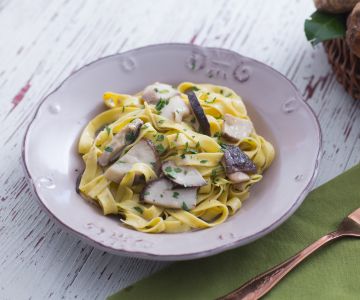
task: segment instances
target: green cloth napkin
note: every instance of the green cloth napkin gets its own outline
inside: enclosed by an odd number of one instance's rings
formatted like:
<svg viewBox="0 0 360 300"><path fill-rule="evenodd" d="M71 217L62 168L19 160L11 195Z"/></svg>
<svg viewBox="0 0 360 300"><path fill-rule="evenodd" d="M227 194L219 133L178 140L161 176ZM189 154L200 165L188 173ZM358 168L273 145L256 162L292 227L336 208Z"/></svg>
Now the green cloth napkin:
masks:
<svg viewBox="0 0 360 300"><path fill-rule="evenodd" d="M177 262L157 273L109 297L108 300L148 299L146 300L177 299L212 299L226 294L241 285L246 281L288 258L325 234L336 229L343 218L356 209L360 207L360 165L357 166L311 192L294 215L276 230L264 237L248 245L210 257L191 261ZM344 238L329 245L311 256L285 277L264 299L360 299L360 239L352 238Z"/></svg>

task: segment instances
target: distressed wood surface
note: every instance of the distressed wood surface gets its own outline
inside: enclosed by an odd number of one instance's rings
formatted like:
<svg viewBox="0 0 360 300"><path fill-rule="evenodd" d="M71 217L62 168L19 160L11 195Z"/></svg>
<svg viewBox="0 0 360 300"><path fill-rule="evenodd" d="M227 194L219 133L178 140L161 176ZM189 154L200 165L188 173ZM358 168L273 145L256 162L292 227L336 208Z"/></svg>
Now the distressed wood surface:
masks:
<svg viewBox="0 0 360 300"><path fill-rule="evenodd" d="M168 42L182 42L228 48L271 65L293 81L318 116L322 128L324 144L317 185L331 179L360 161L360 101L353 101L336 81L329 66L322 45L313 49L304 38L303 21L313 10L312 0L294 1L199 0L123 1L110 0L94 1L0 0L0 112L2 145L0 151L0 299L103 299L110 294L163 267L164 263L115 256L100 251L89 246L63 231L40 209L27 186L21 166L20 151L24 131L40 100L77 68L100 57L149 44Z"/></svg>

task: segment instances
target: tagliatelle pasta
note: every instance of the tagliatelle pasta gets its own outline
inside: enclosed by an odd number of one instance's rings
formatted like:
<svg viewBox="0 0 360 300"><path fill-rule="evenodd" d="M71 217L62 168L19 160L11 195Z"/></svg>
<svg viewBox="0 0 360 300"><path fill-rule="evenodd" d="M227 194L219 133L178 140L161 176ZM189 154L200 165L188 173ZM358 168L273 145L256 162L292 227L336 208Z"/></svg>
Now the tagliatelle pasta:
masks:
<svg viewBox="0 0 360 300"><path fill-rule="evenodd" d="M151 233L167 232L172 233L212 227L221 223L240 209L243 202L248 197L251 186L262 179L262 172L270 166L275 154L273 146L256 132L248 115L242 99L231 89L221 86L183 82L177 88L157 83L148 87L143 91L135 95L118 94L110 92L105 93L103 99L108 109L91 120L84 129L79 140L78 150L84 159L85 168L78 187L82 196L98 205L105 215L112 214L119 215L122 222L139 231ZM152 192L151 186L155 183L164 190ZM194 98L200 106L194 107ZM182 195L189 195L186 199Z"/></svg>

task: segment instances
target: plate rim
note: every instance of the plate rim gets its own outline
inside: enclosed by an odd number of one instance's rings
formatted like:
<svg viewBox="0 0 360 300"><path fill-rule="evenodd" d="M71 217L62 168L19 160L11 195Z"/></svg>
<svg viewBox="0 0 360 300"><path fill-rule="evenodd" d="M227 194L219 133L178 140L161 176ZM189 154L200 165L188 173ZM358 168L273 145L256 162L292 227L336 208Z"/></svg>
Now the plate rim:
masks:
<svg viewBox="0 0 360 300"><path fill-rule="evenodd" d="M55 88L40 100L26 128L21 145L21 150L22 166L24 170L26 179L41 208L65 231L75 235L88 244L97 248L113 254L131 257L136 257L153 260L162 261L171 261L195 259L213 255L248 244L262 237L276 229L292 215L302 203L306 196L311 190L314 185L318 174L321 157L321 152L323 145L323 141L321 129L319 121L311 106L305 101L299 90L292 81L280 72L268 65L255 59L243 55L234 50L216 47L209 47L185 43L157 43L135 48L105 56L96 59L82 66L70 74ZM135 251L116 248L102 243L93 239L89 236L65 224L54 214L50 210L45 204L38 192L35 184L27 165L26 143L30 129L36 119L41 108L48 98L54 94L73 76L84 69L100 61L141 51L161 47L184 47L196 49L207 49L213 51L220 51L227 52L252 62L259 64L268 69L275 72L292 86L297 96L297 100L304 105L315 124L319 146L317 152L313 172L308 183L292 205L282 216L262 230L244 238L236 239L234 241L206 250L182 254L166 255L150 253L145 251Z"/></svg>

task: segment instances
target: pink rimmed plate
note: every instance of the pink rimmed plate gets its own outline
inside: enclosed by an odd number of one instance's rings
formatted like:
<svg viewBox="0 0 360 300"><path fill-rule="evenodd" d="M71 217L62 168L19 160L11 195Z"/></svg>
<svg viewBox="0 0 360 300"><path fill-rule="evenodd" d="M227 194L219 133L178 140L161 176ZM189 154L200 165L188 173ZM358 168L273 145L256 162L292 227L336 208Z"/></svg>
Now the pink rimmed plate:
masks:
<svg viewBox="0 0 360 300"><path fill-rule="evenodd" d="M27 177L35 196L44 210L64 228L95 247L116 254L159 260L183 260L208 256L249 243L272 231L294 213L312 187L317 172L321 145L321 133L316 117L292 83L278 72L266 65L229 50L203 47L187 44L161 44L140 48L103 58L89 64L74 73L42 101L26 132L23 143L22 155ZM77 152L79 134L90 119L103 110L102 95L105 91L111 91L131 94L156 81L177 84L183 81L223 85L234 89L243 99L258 132L273 143L278 155L261 182L255 185L240 211L221 225L204 230L175 234L148 234L135 231L122 225L117 218L103 216L100 210L83 200L75 191L76 179L83 167L82 161Z"/></svg>

